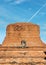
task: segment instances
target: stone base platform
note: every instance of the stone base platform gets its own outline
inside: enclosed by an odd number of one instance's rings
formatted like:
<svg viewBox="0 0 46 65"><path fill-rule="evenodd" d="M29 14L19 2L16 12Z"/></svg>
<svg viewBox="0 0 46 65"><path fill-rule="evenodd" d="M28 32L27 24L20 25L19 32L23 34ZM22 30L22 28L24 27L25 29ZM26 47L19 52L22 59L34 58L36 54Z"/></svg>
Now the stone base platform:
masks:
<svg viewBox="0 0 46 65"><path fill-rule="evenodd" d="M21 48L23 47L4 47L6 46L2 47L4 46L0 47L0 65L46 65L46 46L42 47L43 46L39 47L33 47L33 46L29 48L30 47Z"/></svg>

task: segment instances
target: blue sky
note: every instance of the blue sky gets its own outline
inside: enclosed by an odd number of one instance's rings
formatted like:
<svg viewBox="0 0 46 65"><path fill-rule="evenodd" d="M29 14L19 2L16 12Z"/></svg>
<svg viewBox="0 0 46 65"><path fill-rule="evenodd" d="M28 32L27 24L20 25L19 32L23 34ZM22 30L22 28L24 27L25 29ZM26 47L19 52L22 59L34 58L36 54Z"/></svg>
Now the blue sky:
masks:
<svg viewBox="0 0 46 65"><path fill-rule="evenodd" d="M30 22L40 25L40 36L42 40L42 41L46 43L46 0L0 0L0 43L2 43L6 35L6 28L8 24L19 22Z"/></svg>

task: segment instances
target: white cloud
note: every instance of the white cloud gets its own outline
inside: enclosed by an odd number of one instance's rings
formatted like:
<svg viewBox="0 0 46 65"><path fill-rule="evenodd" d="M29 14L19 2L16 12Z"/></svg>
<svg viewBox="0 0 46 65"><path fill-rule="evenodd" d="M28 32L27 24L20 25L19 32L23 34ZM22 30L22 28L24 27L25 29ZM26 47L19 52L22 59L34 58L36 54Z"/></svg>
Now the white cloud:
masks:
<svg viewBox="0 0 46 65"><path fill-rule="evenodd" d="M0 16L7 17L8 19L9 15L8 16L9 11L7 9L1 6L0 7Z"/></svg>
<svg viewBox="0 0 46 65"><path fill-rule="evenodd" d="M46 31L42 31L42 34L46 35Z"/></svg>
<svg viewBox="0 0 46 65"><path fill-rule="evenodd" d="M8 24L9 23L3 20L0 20L0 28L2 28L7 26ZM2 29L0 29L0 30L1 30Z"/></svg>
<svg viewBox="0 0 46 65"><path fill-rule="evenodd" d="M39 16L43 16L46 15L46 12L41 12L40 11Z"/></svg>
<svg viewBox="0 0 46 65"><path fill-rule="evenodd" d="M33 8L28 8L29 11L33 10L31 9Z"/></svg>
<svg viewBox="0 0 46 65"><path fill-rule="evenodd" d="M41 29L45 29L46 31L46 23L41 25Z"/></svg>
<svg viewBox="0 0 46 65"><path fill-rule="evenodd" d="M0 20L0 25L4 24L5 22Z"/></svg>
<svg viewBox="0 0 46 65"><path fill-rule="evenodd" d="M13 12L9 11L9 9L4 8L6 7L0 6L0 19L3 19L0 21L5 20L3 21L9 20L14 18L14 15L13 17L14 14L10 14Z"/></svg>
<svg viewBox="0 0 46 65"><path fill-rule="evenodd" d="M27 0L16 0L15 3L18 4L19 4L26 1Z"/></svg>
<svg viewBox="0 0 46 65"><path fill-rule="evenodd" d="M20 4L24 2L31 1L29 0L3 0L7 3L8 1L8 3L13 4Z"/></svg>

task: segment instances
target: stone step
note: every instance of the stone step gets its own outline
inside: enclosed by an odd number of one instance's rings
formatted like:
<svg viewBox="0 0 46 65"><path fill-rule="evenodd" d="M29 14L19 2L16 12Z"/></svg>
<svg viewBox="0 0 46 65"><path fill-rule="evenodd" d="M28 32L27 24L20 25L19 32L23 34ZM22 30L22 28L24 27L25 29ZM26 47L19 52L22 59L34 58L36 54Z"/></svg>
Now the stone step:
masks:
<svg viewBox="0 0 46 65"><path fill-rule="evenodd" d="M35 63L31 62L33 63L21 63L17 64L19 63L15 64L9 64L11 63L4 64L0 64L1 65L46 65L46 63Z"/></svg>
<svg viewBox="0 0 46 65"><path fill-rule="evenodd" d="M19 47L11 46L0 46L0 51L46 51L46 46L37 46L25 47L24 48L20 46Z"/></svg>
<svg viewBox="0 0 46 65"><path fill-rule="evenodd" d="M16 57L14 58L21 57L28 57L26 58L30 57L29 58L33 57L36 58L34 57L38 58L41 57L42 58L46 57L46 52L42 51L0 51L0 58L5 57Z"/></svg>
<svg viewBox="0 0 46 65"><path fill-rule="evenodd" d="M17 63L29 63L33 62L40 63L46 63L46 60L43 58L0 58L0 64L3 63L14 63L12 64Z"/></svg>
<svg viewBox="0 0 46 65"><path fill-rule="evenodd" d="M0 58L0 64L6 63L4 64L8 63L12 64L17 63L32 63L30 62L37 63L46 63L46 60L43 58Z"/></svg>

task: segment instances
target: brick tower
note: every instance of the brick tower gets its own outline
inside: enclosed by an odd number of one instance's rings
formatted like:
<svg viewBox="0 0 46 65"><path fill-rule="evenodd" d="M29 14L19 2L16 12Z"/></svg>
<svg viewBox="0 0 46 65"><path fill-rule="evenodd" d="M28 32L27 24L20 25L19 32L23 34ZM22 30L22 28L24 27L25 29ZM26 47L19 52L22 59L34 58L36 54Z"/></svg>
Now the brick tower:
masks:
<svg viewBox="0 0 46 65"><path fill-rule="evenodd" d="M6 46L21 46L23 41L24 43L25 41L26 46L30 47L33 46L43 46L44 44L40 38L40 31L39 26L31 23L17 23L15 24L11 24L7 26L6 32L6 36L3 42L3 45Z"/></svg>

